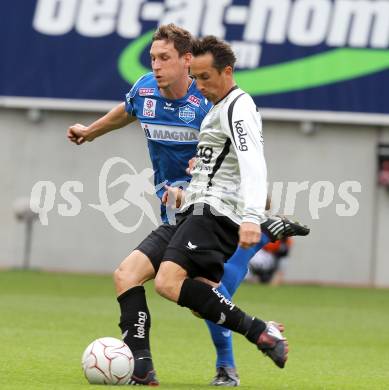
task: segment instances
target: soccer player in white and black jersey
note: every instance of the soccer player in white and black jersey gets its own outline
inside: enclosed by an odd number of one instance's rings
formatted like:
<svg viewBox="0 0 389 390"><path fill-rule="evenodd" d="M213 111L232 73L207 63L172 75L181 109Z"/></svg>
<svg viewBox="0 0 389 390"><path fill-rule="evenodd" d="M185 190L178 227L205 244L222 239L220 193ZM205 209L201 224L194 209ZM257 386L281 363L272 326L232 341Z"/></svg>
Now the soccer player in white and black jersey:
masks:
<svg viewBox="0 0 389 390"><path fill-rule="evenodd" d="M215 105L202 121L195 166L192 172L192 179L186 193L181 216L178 220L177 230L170 241L155 280L156 288L160 295L198 313L204 318L243 335L273 360L278 367L283 368L287 360L288 344L282 334L284 326L272 321L266 322L243 312L213 287L202 282L202 278L214 282L216 287L223 274L224 263L234 252L237 246L248 248L259 242L261 233L261 223L266 222L265 209L267 190L267 173L263 150L262 125L260 115L251 97L235 84L233 74L235 56L228 44L214 37L209 36L197 41L194 46L191 73L196 80L199 91Z"/></svg>

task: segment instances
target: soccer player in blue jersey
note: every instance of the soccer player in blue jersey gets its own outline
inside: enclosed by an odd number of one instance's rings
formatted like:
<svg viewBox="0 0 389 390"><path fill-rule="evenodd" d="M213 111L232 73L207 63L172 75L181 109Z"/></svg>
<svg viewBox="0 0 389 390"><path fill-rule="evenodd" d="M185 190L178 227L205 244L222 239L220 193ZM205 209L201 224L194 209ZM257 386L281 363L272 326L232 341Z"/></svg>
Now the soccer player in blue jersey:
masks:
<svg viewBox="0 0 389 390"><path fill-rule="evenodd" d="M189 69L191 62L192 37L189 32L172 24L166 26L160 26L154 35L150 51L151 63L153 72L145 75L136 82L126 96L125 101L89 126L77 124L68 128L68 138L73 142L80 145L115 129L121 128L138 119L148 141L148 147L154 171L155 186L161 183L174 186L191 181L186 171L188 162L196 153L199 129L202 121L212 106L210 102L200 94L193 79L189 77ZM151 357L149 337L151 322L143 284L147 281L154 278L159 268L165 250L177 227L168 223L165 206L161 203L161 218L164 223L151 233L120 265L114 275L115 286L121 311L120 325L124 341L130 346L135 358L135 370L130 384L158 385ZM226 264L224 276L218 290L229 299L234 293L246 274L248 261L257 250L271 240L291 235L305 235L307 230L287 220L275 219L273 229L264 227L261 242L255 247L247 250L239 249ZM224 386L238 386L239 382L234 363L230 333L220 326L207 321L217 353L217 374L212 384ZM161 200L165 189L160 186L157 195Z"/></svg>

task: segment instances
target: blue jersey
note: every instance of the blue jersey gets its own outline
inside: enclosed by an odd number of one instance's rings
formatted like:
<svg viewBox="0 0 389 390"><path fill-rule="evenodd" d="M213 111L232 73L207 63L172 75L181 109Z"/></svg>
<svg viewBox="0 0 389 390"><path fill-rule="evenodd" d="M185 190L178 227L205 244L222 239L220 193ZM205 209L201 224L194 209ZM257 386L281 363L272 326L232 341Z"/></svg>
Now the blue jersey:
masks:
<svg viewBox="0 0 389 390"><path fill-rule="evenodd" d="M189 182L190 178L185 171L188 166L188 161L195 156L200 127L202 122L212 105L198 90L194 80L190 86L187 93L183 98L175 100L167 99L161 95L153 73L148 73L137 81L126 95L125 105L127 113L138 118L147 139L149 152L154 172L154 184L159 187L161 183L171 184L177 182ZM165 206L161 205L161 217L163 222L167 222ZM158 189L156 193L160 199L165 191L163 187Z"/></svg>

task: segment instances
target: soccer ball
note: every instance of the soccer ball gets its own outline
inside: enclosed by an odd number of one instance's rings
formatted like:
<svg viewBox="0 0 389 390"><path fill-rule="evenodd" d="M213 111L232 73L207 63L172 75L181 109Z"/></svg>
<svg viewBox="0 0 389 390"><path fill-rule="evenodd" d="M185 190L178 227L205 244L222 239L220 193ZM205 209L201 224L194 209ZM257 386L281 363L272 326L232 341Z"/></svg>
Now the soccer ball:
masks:
<svg viewBox="0 0 389 390"><path fill-rule="evenodd" d="M90 384L99 384L120 385L127 384L131 378L134 368L134 360L132 352L124 342L118 339L110 337L104 337L96 340L89 344L82 356L82 368L86 377Z"/></svg>

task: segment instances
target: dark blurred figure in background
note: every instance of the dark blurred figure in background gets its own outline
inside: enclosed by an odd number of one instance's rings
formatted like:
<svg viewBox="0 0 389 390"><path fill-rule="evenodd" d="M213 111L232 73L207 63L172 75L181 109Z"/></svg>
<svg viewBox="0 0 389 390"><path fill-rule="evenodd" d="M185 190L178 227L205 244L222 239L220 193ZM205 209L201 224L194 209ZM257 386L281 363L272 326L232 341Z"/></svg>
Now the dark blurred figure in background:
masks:
<svg viewBox="0 0 389 390"><path fill-rule="evenodd" d="M248 273L245 279L250 282L258 282L266 284L278 285L283 283L284 271L291 246L293 242L291 238L280 240L275 242L271 242L266 245L253 256L250 261Z"/></svg>

